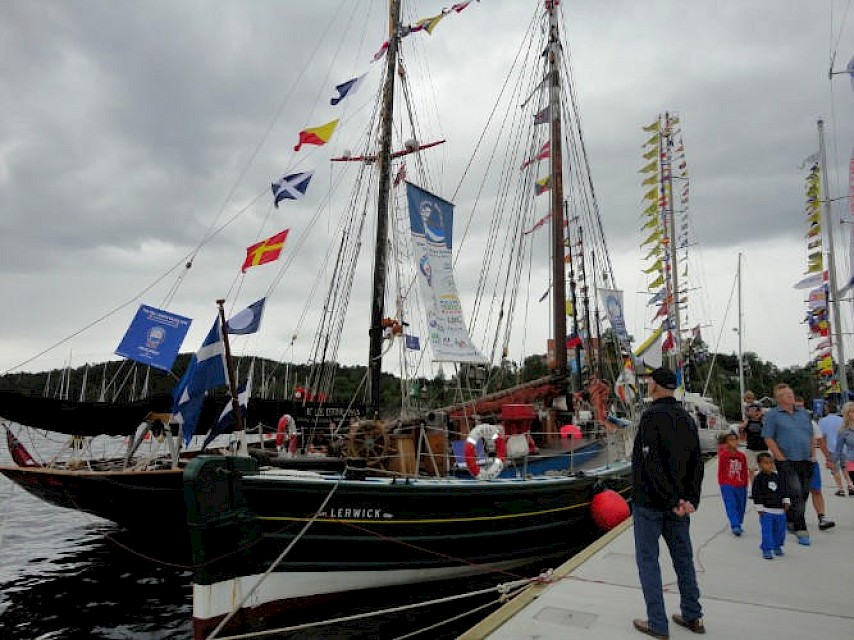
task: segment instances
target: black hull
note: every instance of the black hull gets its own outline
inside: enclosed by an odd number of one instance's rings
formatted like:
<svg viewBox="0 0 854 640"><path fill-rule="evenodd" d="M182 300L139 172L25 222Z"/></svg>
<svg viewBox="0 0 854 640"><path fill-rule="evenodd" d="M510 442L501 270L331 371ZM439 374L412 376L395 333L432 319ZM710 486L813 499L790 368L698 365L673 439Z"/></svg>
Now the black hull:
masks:
<svg viewBox="0 0 854 640"><path fill-rule="evenodd" d="M100 471L76 471L36 467L0 466L0 473L30 493L50 504L91 514L113 522L128 529L148 531L157 523L157 528L171 532L184 530L186 520L182 490L182 470Z"/></svg>
<svg viewBox="0 0 854 640"><path fill-rule="evenodd" d="M359 481L287 478L258 474L251 467L234 467L235 461L214 457L197 459L187 467L185 487L194 559L194 623L198 637L235 604L234 593L245 594L279 555L305 531L254 598L250 616L257 622L266 614L288 606L289 600L324 596L348 584L351 591L474 575L500 566L511 567L565 555L592 531L590 503L598 487L608 487L630 497L630 469L626 464L585 476L528 480L422 480L393 482L376 478ZM306 529L306 524L319 509L322 514Z"/></svg>

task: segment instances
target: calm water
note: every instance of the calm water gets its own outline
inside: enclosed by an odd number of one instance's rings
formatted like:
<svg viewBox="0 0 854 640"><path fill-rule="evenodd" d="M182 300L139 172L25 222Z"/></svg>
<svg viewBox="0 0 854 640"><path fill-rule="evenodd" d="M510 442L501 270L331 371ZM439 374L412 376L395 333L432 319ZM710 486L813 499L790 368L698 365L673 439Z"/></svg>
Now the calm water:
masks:
<svg viewBox="0 0 854 640"><path fill-rule="evenodd" d="M190 573L182 553L181 541L160 536L140 540L129 538L112 524L88 515L47 505L0 476L0 638L12 640L146 640L184 639L190 637L191 599ZM393 638L472 609L493 599L485 596L429 608L283 636L288 638L377 639ZM370 602L353 599L324 611L308 612L309 620L325 619L410 602L420 602L450 594L447 584L392 589ZM452 639L493 610L493 606L447 626L414 636L418 639ZM485 587L483 580L453 585L463 591ZM3 439L0 443L0 463L11 463Z"/></svg>

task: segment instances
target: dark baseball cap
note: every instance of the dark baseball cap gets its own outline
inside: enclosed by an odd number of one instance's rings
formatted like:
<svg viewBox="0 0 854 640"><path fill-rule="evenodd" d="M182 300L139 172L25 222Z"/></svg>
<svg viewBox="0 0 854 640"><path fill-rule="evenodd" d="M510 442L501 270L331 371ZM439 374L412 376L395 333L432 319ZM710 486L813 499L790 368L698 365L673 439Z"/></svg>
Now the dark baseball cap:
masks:
<svg viewBox="0 0 854 640"><path fill-rule="evenodd" d="M677 379L675 373L667 367L661 367L656 369L652 372L650 377L660 386L669 390L675 390L677 387Z"/></svg>

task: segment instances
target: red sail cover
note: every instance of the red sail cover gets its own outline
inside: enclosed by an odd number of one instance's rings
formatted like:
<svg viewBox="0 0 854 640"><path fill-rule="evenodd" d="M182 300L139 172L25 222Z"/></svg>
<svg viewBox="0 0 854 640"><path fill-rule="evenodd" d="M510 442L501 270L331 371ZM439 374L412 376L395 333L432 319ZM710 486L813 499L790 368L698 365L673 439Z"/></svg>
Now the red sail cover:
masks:
<svg viewBox="0 0 854 640"><path fill-rule="evenodd" d="M36 462L20 441L16 437L8 427L6 427L7 444L13 461L19 466L26 467L39 467L43 465Z"/></svg>

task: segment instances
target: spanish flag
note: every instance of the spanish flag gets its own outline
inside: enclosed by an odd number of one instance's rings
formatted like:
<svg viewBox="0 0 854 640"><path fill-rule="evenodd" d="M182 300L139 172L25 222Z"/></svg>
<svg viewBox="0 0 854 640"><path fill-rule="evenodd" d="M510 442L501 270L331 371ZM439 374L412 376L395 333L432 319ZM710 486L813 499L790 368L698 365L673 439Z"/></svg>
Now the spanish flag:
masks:
<svg viewBox="0 0 854 640"><path fill-rule="evenodd" d="M294 147L294 151L299 151L303 144L309 144L321 146L327 143L332 136L334 131L339 121L340 120L336 119L323 125L316 127L306 129L299 132L299 143Z"/></svg>
<svg viewBox="0 0 854 640"><path fill-rule="evenodd" d="M241 269L244 274L248 268L277 260L280 255L290 229L286 229L281 232L265 240L255 244L247 248L247 254Z"/></svg>

